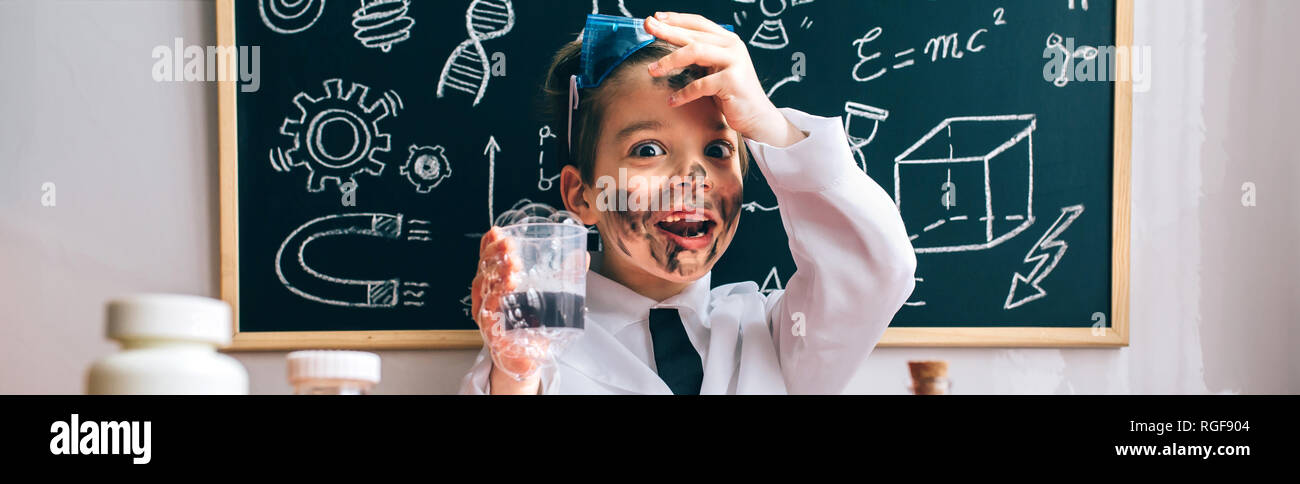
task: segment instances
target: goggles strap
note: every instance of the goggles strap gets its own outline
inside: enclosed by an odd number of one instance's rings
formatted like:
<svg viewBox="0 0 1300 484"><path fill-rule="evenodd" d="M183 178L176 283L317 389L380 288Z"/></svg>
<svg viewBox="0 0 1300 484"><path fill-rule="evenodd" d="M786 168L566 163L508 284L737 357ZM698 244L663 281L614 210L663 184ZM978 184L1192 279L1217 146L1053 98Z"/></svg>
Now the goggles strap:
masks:
<svg viewBox="0 0 1300 484"><path fill-rule="evenodd" d="M568 127L567 132L569 156L571 161L573 157L571 153L572 149L573 112L577 109L579 103L578 82L578 75L571 75L569 85Z"/></svg>

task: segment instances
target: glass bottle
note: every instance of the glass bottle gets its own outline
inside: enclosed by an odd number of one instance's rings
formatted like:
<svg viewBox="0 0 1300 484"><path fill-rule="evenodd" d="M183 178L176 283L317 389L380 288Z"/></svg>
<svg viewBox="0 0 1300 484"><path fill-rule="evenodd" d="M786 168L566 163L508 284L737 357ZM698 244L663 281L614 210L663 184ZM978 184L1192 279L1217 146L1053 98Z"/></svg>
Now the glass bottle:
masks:
<svg viewBox="0 0 1300 484"><path fill-rule="evenodd" d="M952 381L947 377L935 377L931 378L914 379L911 384L907 387L909 392L916 395L945 395L951 393L952 385Z"/></svg>

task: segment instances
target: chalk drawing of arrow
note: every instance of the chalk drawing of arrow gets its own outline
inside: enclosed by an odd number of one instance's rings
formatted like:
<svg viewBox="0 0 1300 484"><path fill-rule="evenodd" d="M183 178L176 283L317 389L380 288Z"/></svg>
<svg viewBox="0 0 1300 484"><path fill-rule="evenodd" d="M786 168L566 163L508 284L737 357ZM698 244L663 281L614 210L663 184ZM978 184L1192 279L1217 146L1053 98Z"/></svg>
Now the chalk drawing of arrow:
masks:
<svg viewBox="0 0 1300 484"><path fill-rule="evenodd" d="M495 163L495 154L501 150L500 145L496 141L494 136L490 136L488 144L485 147L484 154L489 156L488 185L488 207L489 213L488 226L491 227L494 222L495 216L493 207L494 185Z"/></svg>
<svg viewBox="0 0 1300 484"><path fill-rule="evenodd" d="M1039 284L1052 272L1063 256L1068 248L1066 241L1057 239L1084 211L1083 204L1061 208L1061 214L1026 255L1024 263L1033 263L1034 267L1026 277L1018 272L1013 274L1008 296L1004 304L1004 309L1013 309L1027 303L1047 296L1047 292Z"/></svg>

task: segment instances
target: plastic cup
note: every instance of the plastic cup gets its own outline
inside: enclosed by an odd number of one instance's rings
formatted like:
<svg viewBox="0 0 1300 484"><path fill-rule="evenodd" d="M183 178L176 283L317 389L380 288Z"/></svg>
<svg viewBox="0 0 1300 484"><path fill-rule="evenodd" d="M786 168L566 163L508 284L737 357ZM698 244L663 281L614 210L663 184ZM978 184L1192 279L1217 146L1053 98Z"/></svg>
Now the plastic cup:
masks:
<svg viewBox="0 0 1300 484"><path fill-rule="evenodd" d="M502 228L503 234L514 241L517 250L511 253L522 269L515 276L515 291L502 297L501 303L503 328L511 339L546 340L549 356L554 357L571 341L582 334L584 328L587 261L586 246L588 231L585 226L573 223L537 222L526 221Z"/></svg>

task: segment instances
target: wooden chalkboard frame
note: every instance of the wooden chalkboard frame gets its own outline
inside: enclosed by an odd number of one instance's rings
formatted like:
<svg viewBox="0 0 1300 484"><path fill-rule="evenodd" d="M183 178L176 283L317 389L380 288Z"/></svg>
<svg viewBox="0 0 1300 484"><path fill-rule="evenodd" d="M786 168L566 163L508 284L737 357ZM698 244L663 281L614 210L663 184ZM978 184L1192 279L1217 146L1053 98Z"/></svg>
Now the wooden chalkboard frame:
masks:
<svg viewBox="0 0 1300 484"><path fill-rule="evenodd" d="M1130 172L1132 117L1132 88L1128 65L1117 65L1119 74L1114 91L1111 319L1106 327L978 327L944 328L891 327L886 331L879 345L885 347L1116 347L1129 345L1129 306ZM239 317L238 188L237 85L235 81L218 82L221 297L234 308L233 337L229 350L285 350L310 348L359 349L469 349L481 347L482 339L478 330L344 331L240 332ZM219 46L235 46L234 0L216 0L217 42ZM1116 0L1116 48L1131 48L1133 37L1133 0Z"/></svg>
<svg viewBox="0 0 1300 484"><path fill-rule="evenodd" d="M1111 319L1108 326L1098 324L1093 327L970 327L955 328L935 327L888 327L878 346L885 347L1120 347L1129 345L1129 259L1131 192L1130 170L1132 131L1132 98L1131 65L1117 63L1114 96L1113 158ZM1115 48L1133 48L1133 0L1116 0Z"/></svg>
<svg viewBox="0 0 1300 484"><path fill-rule="evenodd" d="M310 349L469 349L481 347L482 339L478 330L428 330L256 332L240 331L239 306L238 185L237 83L233 81L218 82L219 140L221 297L231 305L233 310L233 338L228 350L244 351ZM217 45L235 47L234 0L217 0L215 4L217 25Z"/></svg>

